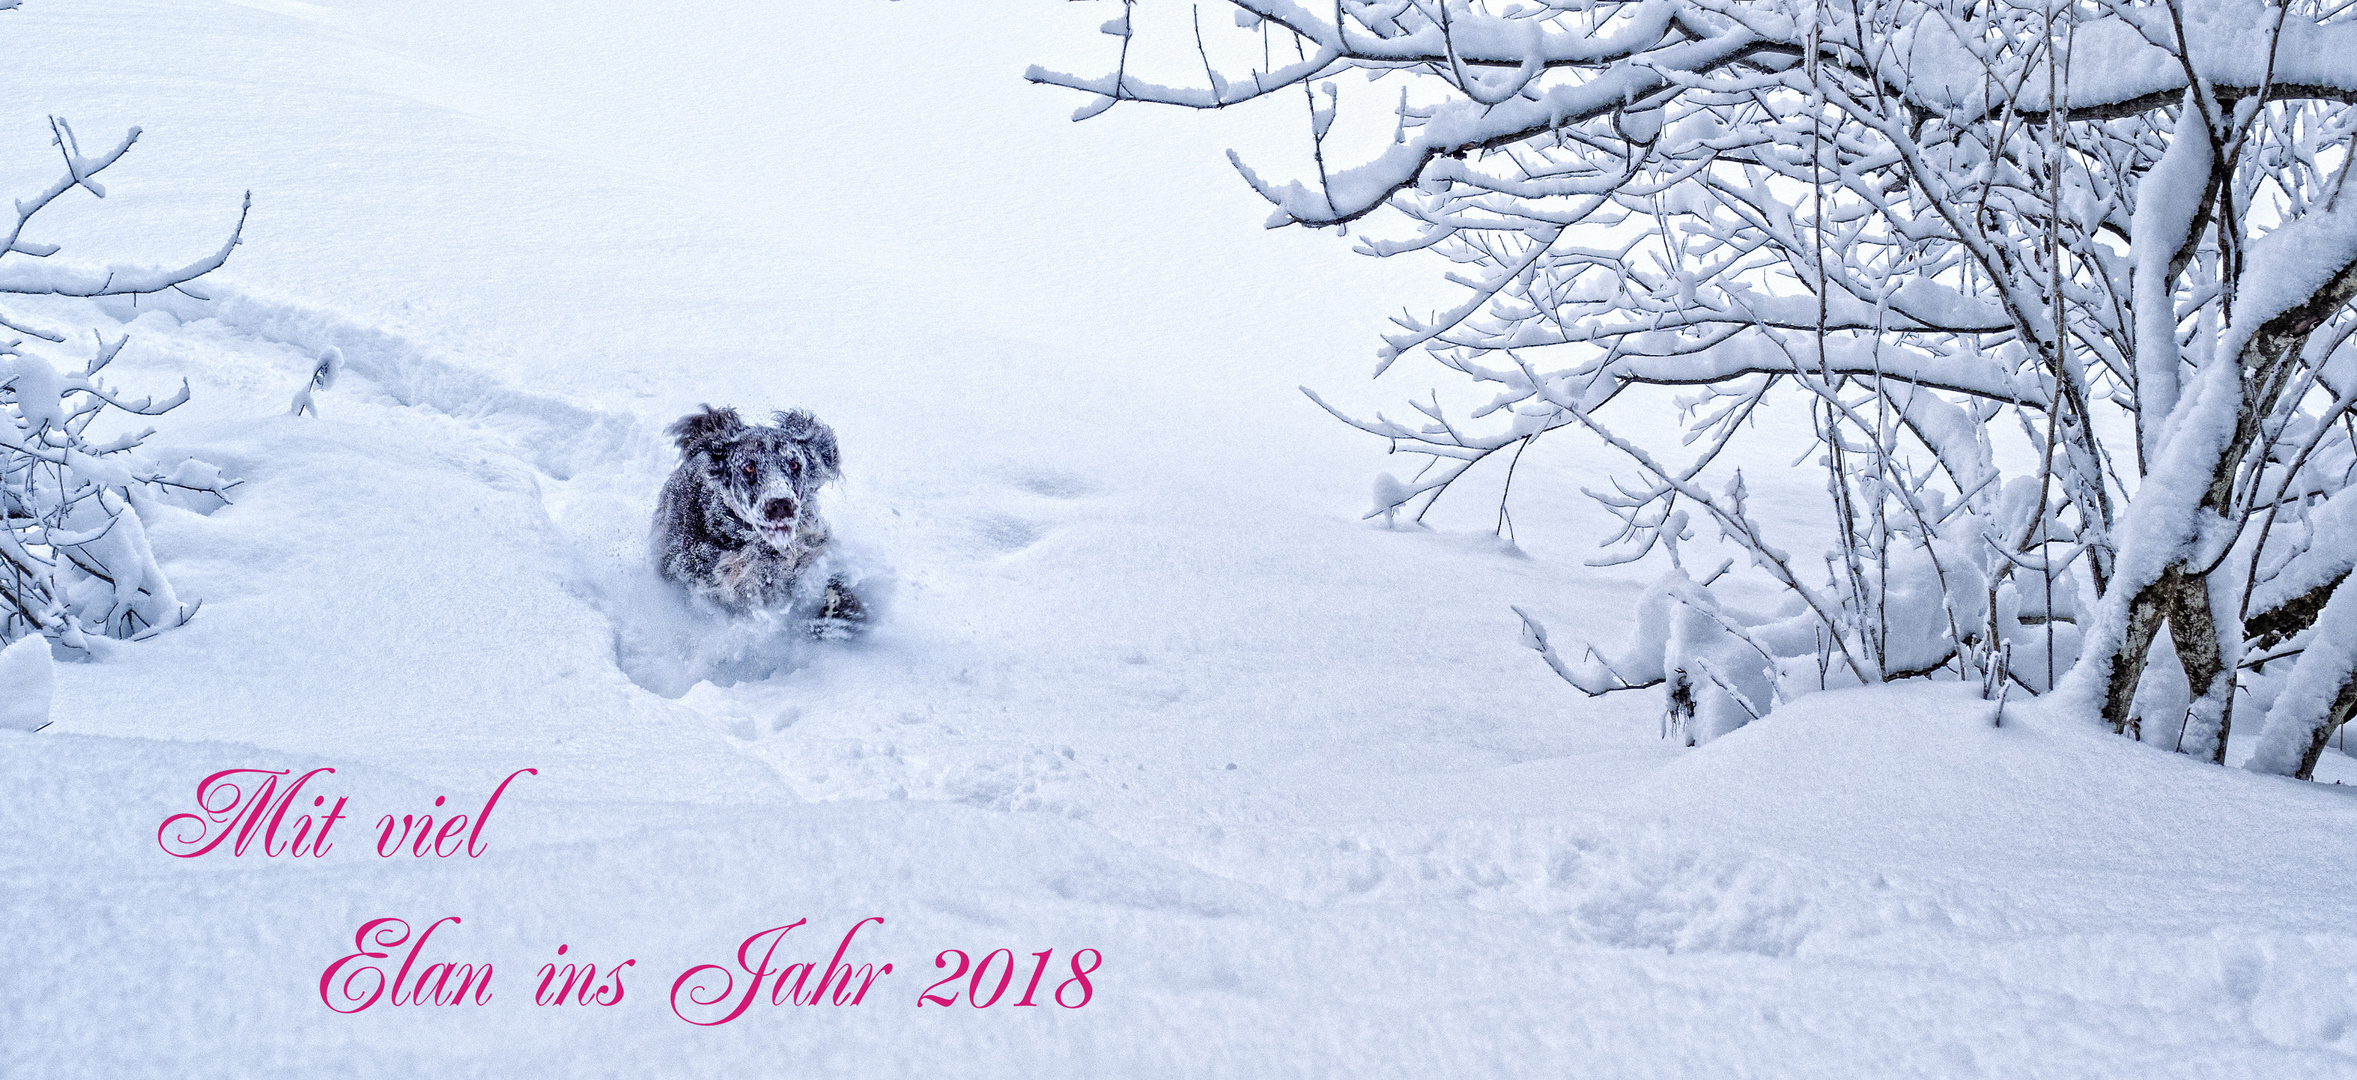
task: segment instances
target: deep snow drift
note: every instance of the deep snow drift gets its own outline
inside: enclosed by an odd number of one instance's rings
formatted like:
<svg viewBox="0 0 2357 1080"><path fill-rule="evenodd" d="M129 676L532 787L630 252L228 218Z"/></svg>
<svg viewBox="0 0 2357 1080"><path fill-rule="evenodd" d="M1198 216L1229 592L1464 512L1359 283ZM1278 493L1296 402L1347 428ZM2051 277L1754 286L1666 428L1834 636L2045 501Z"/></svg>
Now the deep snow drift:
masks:
<svg viewBox="0 0 2357 1080"><path fill-rule="evenodd" d="M1431 267L1351 258L1329 237L1269 233L1217 154L1237 133L1149 118L1063 125L1071 103L1016 78L1053 49L1094 49L1097 12L841 3L669 12L622 4L34 3L0 18L22 55L0 83L87 130L149 129L80 227L162 258L208 241L250 186L255 224L207 303L27 305L52 324L130 333L117 384L194 389L150 447L199 457L246 481L229 508L155 511L148 532L197 621L100 664L59 664L49 728L0 734L0 784L13 807L0 862L0 1074L13 1076L824 1075L2345 1076L2357 1071L2357 939L2343 910L2357 867L2346 757L2310 785L2216 768L1983 703L1940 686L1822 694L1692 752L1660 742L1652 697L1580 698L1515 643L1514 603L1618 641L1648 572L1581 566L1601 522L1574 494L1611 459L1569 439L1523 466L1519 547L1491 538L1478 505L1426 532L1360 521L1382 454L1291 389L1388 404L1412 383L1362 384L1379 312L1432 294ZM700 624L651 580L645 529L673 453L661 427L699 402L814 409L841 437L846 480L821 498L838 537L892 586L889 614L861 640L819 644ZM326 858L169 857L157 833L213 771L326 767L313 789L353 806ZM818 961L867 916L853 959L896 967L860 1007L768 1005L710 1028L674 1016L673 981L765 929L808 918L778 956ZM427 960L494 965L488 1002L329 1011L320 978L370 919L454 916ZM1083 948L1101 955L1086 1007L916 1007L941 951L1054 953L1045 1002ZM519 768L476 857L378 857L377 817L467 807ZM619 1004L535 1006L538 973L559 948L604 968L632 959ZM0 135L7 178L46 180L45 128L30 110ZM348 364L315 418L287 416L288 399L327 346ZM921 98L871 68L878 56L949 56ZM1812 480L1769 475L1755 488L1807 518Z"/></svg>

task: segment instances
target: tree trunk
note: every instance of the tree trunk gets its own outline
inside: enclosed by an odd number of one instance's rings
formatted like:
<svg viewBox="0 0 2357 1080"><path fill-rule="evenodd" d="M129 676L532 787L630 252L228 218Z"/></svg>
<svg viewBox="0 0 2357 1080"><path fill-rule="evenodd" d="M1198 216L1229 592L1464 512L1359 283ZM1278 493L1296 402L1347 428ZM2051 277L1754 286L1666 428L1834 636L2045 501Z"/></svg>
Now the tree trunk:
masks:
<svg viewBox="0 0 2357 1080"><path fill-rule="evenodd" d="M2235 683L2234 673L2223 650L2214 615L2207 581L2172 570L2163 580L2174 580L2178 586L2170 596L2167 622L2172 634L2172 643L2184 669L2192 698L2176 749L2223 765L2230 725Z"/></svg>
<svg viewBox="0 0 2357 1080"><path fill-rule="evenodd" d="M2140 682L2150 647L2166 616L2166 598L2173 586L2177 571L2173 566L2161 578L2138 591L2130 601L2122 641L2111 657L2106 677L2102 719L2118 734L2127 734L2136 690Z"/></svg>
<svg viewBox="0 0 2357 1080"><path fill-rule="evenodd" d="M2314 770L2333 732L2357 713L2357 676L2345 680L2331 712L2323 723L2316 724L2293 777L2302 780L2312 780Z"/></svg>
<svg viewBox="0 0 2357 1080"><path fill-rule="evenodd" d="M2221 762L2230 720L2233 678L2220 643L2206 579L2188 574L2181 566L2172 566L2132 598L2123 643L2111 658L2102 716L2116 733L2129 734L2130 712L2151 645L2165 624L2195 700L2183 734L2198 740L2187 744L2182 736L2178 749Z"/></svg>
<svg viewBox="0 0 2357 1080"><path fill-rule="evenodd" d="M2247 768L2309 780L2331 734L2357 713L2357 588L2337 587L2310 629L2303 652L2296 659L2290 676L2273 703Z"/></svg>
<svg viewBox="0 0 2357 1080"><path fill-rule="evenodd" d="M2206 579L2192 572L2192 562L2204 558L2193 535L2180 538L2160 576L2131 595L2119 641L2103 647L2117 649L2106 658L2102 719L2124 734L2148 647L2164 620L2172 625L2172 639L2196 697L2187 735L2198 719L2204 743L2180 748L2223 762L2230 721L2234 669L2224 654ZM2311 333L2357 295L2357 261L2350 261L2296 305L2284 308L2263 321L2237 352L2235 360L2241 395L2232 428L2210 466L2209 481L2193 513L2231 518L2236 512L2235 492L2242 462L2261 434L2262 420L2273 410ZM2241 641L2243 628L2238 623L2228 628ZM2225 573L2222 561L2208 572ZM2179 438L2199 434L2180 431Z"/></svg>

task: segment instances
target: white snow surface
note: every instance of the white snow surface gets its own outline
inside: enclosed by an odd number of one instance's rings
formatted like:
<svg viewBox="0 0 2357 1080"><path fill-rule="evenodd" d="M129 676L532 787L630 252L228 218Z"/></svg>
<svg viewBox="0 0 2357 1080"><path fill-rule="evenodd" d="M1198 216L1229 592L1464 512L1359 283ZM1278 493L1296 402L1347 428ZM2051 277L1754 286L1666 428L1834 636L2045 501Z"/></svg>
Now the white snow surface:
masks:
<svg viewBox="0 0 2357 1080"><path fill-rule="evenodd" d="M1021 83L1025 64L1092 69L1105 12L1060 4L709 4L37 0L0 18L13 43L0 173L17 191L54 179L43 111L68 116L91 142L142 125L140 146L44 237L94 261L175 264L214 249L250 187L247 241L197 299L24 304L43 323L132 336L109 376L133 394L193 387L147 448L244 479L228 508L142 507L146 536L194 622L91 663L56 663L46 730L0 730L0 1077L621 1076L2357 1076L2356 796L2339 753L2308 783L2224 769L1980 701L1952 685L1824 692L1690 751L1660 741L1657 697L1581 698L1517 643L1516 603L1591 641L1627 640L1653 567L1584 567L1606 520L1575 495L1616 463L1605 449L1565 438L1520 466L1515 545L1496 539L1476 498L1418 529L1359 520L1382 451L1292 390L1393 401L1425 374L1360 383L1384 311L1440 296L1430 264L1352 258L1332 236L1254 229L1264 210L1219 152L1280 153L1299 127L1120 108L1071 127L1074 96ZM648 569L645 531L674 453L660 429L699 402L813 410L840 436L846 479L821 498L844 555L887 602L867 637L821 644L684 610ZM326 768L306 790L351 804L325 857L167 856L158 831L217 770ZM868 916L850 959L895 967L859 1007L767 1005L710 1028L673 1015L673 980L799 918L779 956L818 961ZM488 1002L329 1011L320 978L369 919L453 917L421 960L493 964ZM1055 952L1042 1002L1081 948L1102 953L1085 1008L917 1007L941 950ZM475 857L378 857L377 817L473 807L518 768ZM535 1006L532 990L562 944L566 962L633 963L619 1004ZM1764 466L1747 475L1773 526L1807 520L1818 476ZM331 348L342 370L301 417L287 403Z"/></svg>

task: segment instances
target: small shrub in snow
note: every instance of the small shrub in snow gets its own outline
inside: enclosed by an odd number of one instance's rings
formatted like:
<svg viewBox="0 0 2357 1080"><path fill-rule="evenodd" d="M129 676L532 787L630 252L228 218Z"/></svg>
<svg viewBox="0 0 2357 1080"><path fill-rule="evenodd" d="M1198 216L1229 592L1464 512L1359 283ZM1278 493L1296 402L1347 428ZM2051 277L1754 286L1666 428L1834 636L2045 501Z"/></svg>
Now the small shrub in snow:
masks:
<svg viewBox="0 0 2357 1080"><path fill-rule="evenodd" d="M340 349L331 346L324 349L317 358L311 372L292 399L290 405L290 414L296 416L319 416L319 410L315 398L315 392L332 389L343 367L343 357Z"/></svg>
<svg viewBox="0 0 2357 1080"><path fill-rule="evenodd" d="M136 507L154 497L222 502L232 484L210 466L192 459L167 467L139 452L154 429L118 430L101 419L114 412L140 417L161 415L187 400L187 384L166 399L124 397L102 377L126 341L94 335L90 354L77 364L27 342L27 338L61 346L68 337L1 309L0 328L19 336L0 344L0 646L35 634L69 649L93 651L104 638L141 638L187 621L195 607L183 604L158 566ZM63 158L65 174L44 191L15 203L17 217L0 248L0 295L119 296L180 289L224 263L242 233L243 212L228 239L211 255L174 269L113 266L94 269L46 261L60 249L26 237L27 225L56 199L76 189L102 199L106 190L96 177L127 153L140 133L134 128L110 152L84 157L69 124L52 117L53 142Z"/></svg>

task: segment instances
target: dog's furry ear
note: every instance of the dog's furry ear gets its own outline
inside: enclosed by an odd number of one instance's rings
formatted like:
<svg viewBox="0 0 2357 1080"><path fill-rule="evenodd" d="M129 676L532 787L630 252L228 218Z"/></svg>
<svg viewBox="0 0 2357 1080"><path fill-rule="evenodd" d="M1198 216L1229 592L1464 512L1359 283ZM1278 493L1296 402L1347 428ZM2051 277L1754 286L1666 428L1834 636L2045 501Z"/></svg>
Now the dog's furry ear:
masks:
<svg viewBox="0 0 2357 1080"><path fill-rule="evenodd" d="M830 476L840 476L839 453L836 438L831 428L806 410L796 409L789 412L775 413L775 423L788 437L803 445L815 460L824 467Z"/></svg>
<svg viewBox="0 0 2357 1080"><path fill-rule="evenodd" d="M745 425L733 408L715 409L706 403L700 412L689 414L666 428L666 434L673 436L682 455L691 455L703 445L726 438L744 429Z"/></svg>

